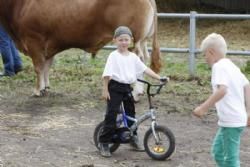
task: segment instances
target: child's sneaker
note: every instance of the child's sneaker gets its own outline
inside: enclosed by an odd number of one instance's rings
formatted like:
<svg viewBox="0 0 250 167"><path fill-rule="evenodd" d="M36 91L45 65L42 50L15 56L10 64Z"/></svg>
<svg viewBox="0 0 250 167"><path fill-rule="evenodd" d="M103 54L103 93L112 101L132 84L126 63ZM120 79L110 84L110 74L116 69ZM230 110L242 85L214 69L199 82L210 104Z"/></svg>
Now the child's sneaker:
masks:
<svg viewBox="0 0 250 167"><path fill-rule="evenodd" d="M130 144L133 148L135 151L140 151L141 152L146 150L144 148L140 143L137 135L135 135L133 136L132 137Z"/></svg>
<svg viewBox="0 0 250 167"><path fill-rule="evenodd" d="M106 143L99 143L100 153L103 157L111 157L110 148L109 150L109 145Z"/></svg>

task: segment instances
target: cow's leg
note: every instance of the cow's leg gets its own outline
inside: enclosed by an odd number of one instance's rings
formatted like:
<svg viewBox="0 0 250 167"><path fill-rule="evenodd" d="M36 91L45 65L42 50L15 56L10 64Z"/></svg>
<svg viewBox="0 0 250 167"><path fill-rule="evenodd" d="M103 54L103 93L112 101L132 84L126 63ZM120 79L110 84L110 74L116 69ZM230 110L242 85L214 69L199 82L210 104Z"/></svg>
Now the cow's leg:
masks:
<svg viewBox="0 0 250 167"><path fill-rule="evenodd" d="M135 83L135 85L132 93L135 101L136 102L140 101L139 100L139 96L143 94L144 87L143 83L142 83L138 81ZM143 80L144 78L142 73L139 77L138 75L138 79L139 79Z"/></svg>
<svg viewBox="0 0 250 167"><path fill-rule="evenodd" d="M34 96L40 97L38 96L43 96L45 92L44 89L45 91L45 78L44 80L45 72L45 62L46 62L44 57L41 55L36 55L38 56L33 56L32 59L36 75L37 76L36 85L34 92Z"/></svg>
<svg viewBox="0 0 250 167"><path fill-rule="evenodd" d="M49 70L53 62L53 57L50 58L45 61L44 71L44 75L45 89L45 93L47 93L50 87L49 84Z"/></svg>
<svg viewBox="0 0 250 167"><path fill-rule="evenodd" d="M132 93L135 101L138 102L139 100L139 95L143 94L144 88L144 87L143 83L137 81L135 84L134 89ZM142 47L141 47L143 43L142 44L139 40L136 44L135 42L135 50L137 54L144 63L144 57ZM138 76L138 79L144 79L143 74L142 72L142 74Z"/></svg>
<svg viewBox="0 0 250 167"><path fill-rule="evenodd" d="M145 39L141 44L142 52L143 50L143 54L144 58L143 56L143 61L144 63L148 60L150 56L147 45L147 41Z"/></svg>

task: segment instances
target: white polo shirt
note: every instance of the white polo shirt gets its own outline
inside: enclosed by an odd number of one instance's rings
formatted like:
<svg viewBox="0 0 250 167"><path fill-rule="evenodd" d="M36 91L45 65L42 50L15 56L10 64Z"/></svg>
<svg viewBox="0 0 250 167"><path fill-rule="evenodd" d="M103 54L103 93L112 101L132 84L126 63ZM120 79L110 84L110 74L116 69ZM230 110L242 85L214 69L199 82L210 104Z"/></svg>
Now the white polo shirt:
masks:
<svg viewBox="0 0 250 167"><path fill-rule="evenodd" d="M249 82L248 80L236 65L230 60L226 58L224 58L215 63L212 67L212 76L211 81L213 89L213 91L216 91L218 85L225 85L227 88L227 92L223 98L215 104L217 111L218 116L219 118L218 125L222 127L241 127L246 126L247 122L247 115L245 105L244 90L244 86L248 84Z"/></svg>
<svg viewBox="0 0 250 167"><path fill-rule="evenodd" d="M128 55L123 55L116 50L112 52L111 52L107 60L102 77L109 76L114 80L121 83L127 84L131 84L137 81L137 76L138 76L144 72L147 68L147 67L140 59L137 55L131 52L130 51Z"/></svg>

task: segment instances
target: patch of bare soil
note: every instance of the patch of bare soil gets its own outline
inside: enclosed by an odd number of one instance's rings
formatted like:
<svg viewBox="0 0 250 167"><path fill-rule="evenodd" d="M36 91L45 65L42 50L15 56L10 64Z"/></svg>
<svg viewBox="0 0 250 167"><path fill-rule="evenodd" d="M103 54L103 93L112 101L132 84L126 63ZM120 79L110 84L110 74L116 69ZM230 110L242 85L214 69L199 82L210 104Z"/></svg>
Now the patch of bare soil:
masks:
<svg viewBox="0 0 250 167"><path fill-rule="evenodd" d="M103 120L105 105L95 93L91 95L87 93L79 97L78 101L73 95L59 94L51 94L47 97L43 98L23 97L15 97L21 101L19 105L9 101L11 99L1 99L0 116L0 164L5 167L103 167L149 167L153 166L158 167L214 167L215 165L210 156L210 150L212 139L217 129L215 112L213 110L202 120L195 118L190 115L190 111L183 112L181 109L185 108L189 111L195 104L180 95L176 95L172 93L165 94L165 93L154 99L155 103L158 107L157 117L160 124L169 127L176 137L176 150L174 155L169 160L163 161L157 161L153 160L144 152L133 152L128 145L123 145L108 159L100 156L93 142L93 132L96 125ZM250 132L248 128L242 137L241 158L243 167L247 167L250 162L249 158L250 152ZM147 102L144 95L136 106L138 115L142 114L147 108ZM146 122L139 128L139 133L142 141L145 131L149 128L150 122Z"/></svg>

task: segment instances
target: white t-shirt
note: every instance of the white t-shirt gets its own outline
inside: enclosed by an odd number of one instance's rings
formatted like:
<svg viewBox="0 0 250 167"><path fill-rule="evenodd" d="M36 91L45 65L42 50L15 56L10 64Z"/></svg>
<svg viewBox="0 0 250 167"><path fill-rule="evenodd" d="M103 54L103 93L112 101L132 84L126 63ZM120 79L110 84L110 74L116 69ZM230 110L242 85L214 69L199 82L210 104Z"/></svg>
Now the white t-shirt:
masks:
<svg viewBox="0 0 250 167"><path fill-rule="evenodd" d="M241 127L246 126L247 122L247 115L245 105L244 90L244 86L248 84L249 82L247 78L241 72L239 68L230 60L226 58L224 58L215 63L212 67L212 76L211 81L213 89L213 91L216 91L218 85L225 85L227 88L227 92L223 98L215 104L217 111L218 116L219 118L218 125L222 127Z"/></svg>
<svg viewBox="0 0 250 167"><path fill-rule="evenodd" d="M147 68L147 67L140 59L137 55L131 52L130 51L128 55L123 55L116 50L112 52L111 52L107 60L104 71L102 77L109 76L114 80L121 83L130 84L134 83L137 79L137 75L138 76L144 72Z"/></svg>

